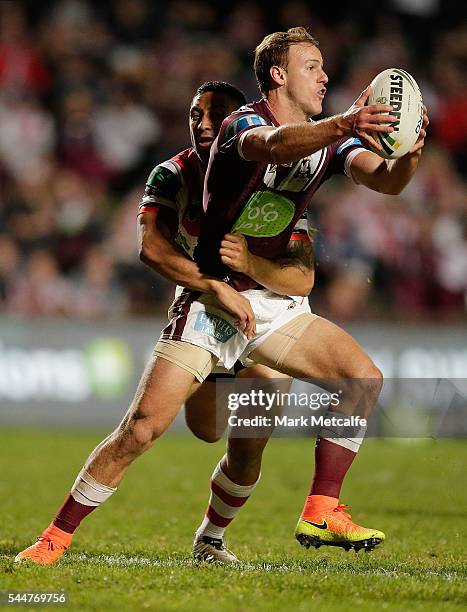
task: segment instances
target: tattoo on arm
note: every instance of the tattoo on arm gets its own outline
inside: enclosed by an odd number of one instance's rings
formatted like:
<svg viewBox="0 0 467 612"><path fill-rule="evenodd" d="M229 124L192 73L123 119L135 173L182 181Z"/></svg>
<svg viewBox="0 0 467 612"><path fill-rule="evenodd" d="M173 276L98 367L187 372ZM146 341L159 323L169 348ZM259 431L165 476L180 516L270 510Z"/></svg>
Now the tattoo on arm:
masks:
<svg viewBox="0 0 467 612"><path fill-rule="evenodd" d="M288 244L285 257L277 259L281 268L293 267L297 267L305 274L314 267L314 260L312 243L310 241L296 240L291 240Z"/></svg>

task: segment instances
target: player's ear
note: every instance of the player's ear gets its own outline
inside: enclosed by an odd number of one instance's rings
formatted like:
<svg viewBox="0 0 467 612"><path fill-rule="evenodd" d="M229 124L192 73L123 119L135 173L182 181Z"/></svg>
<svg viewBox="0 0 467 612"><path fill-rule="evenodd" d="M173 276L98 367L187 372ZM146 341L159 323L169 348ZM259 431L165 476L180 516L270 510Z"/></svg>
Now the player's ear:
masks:
<svg viewBox="0 0 467 612"><path fill-rule="evenodd" d="M285 69L279 66L272 66L270 69L271 83L274 83L278 85L283 85L285 82L285 77L286 73Z"/></svg>

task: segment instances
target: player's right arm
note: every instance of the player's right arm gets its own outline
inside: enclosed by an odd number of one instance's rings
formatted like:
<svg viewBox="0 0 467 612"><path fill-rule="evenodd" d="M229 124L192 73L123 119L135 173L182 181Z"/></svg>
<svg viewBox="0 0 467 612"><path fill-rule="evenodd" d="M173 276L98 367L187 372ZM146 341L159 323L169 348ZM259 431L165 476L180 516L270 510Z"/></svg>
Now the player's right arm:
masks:
<svg viewBox="0 0 467 612"><path fill-rule="evenodd" d="M174 283L197 291L212 292L212 279L200 273L197 264L187 256L175 241L175 233L174 228L177 222L172 210L161 207L152 211L139 214L138 219L138 240L140 260L168 280Z"/></svg>
<svg viewBox="0 0 467 612"><path fill-rule="evenodd" d="M225 309L236 317L238 325L242 327L247 336L251 336L255 329L255 316L247 299L222 280L201 273L196 263L188 257L175 241L175 237L178 224L176 208L176 197L177 185L172 177L166 173L159 173L158 181L146 185L146 193L141 204L138 219L138 244L140 260L168 280L196 291L213 294ZM150 178L155 176L153 171Z"/></svg>
<svg viewBox="0 0 467 612"><path fill-rule="evenodd" d="M283 257L273 260L252 254L249 250L245 237L240 234L226 234L221 244L220 253L222 262L233 270L244 274L268 289L280 295L308 296L314 286L314 272L312 243L307 236L305 240L292 238Z"/></svg>
<svg viewBox="0 0 467 612"><path fill-rule="evenodd" d="M139 254L141 261L168 280L196 291L213 294L222 306L236 317L237 325L241 327L247 336L251 337L255 330L255 316L248 300L233 288L223 281L201 273L196 263L185 255L175 242L171 228L173 221L170 217L170 211L162 209L154 211L141 213L138 217L138 230Z"/></svg>
<svg viewBox="0 0 467 612"><path fill-rule="evenodd" d="M245 132L241 139L241 154L246 160L277 164L283 164L297 161L329 145L346 136L355 136L378 150L382 150L380 144L372 137L372 132L384 132L389 133L394 130L386 122L397 121L395 117L381 114L392 110L391 106L384 104L376 104L365 106L371 90L368 86L355 102L345 113L314 122L301 122L285 124L277 127L268 126L256 127Z"/></svg>

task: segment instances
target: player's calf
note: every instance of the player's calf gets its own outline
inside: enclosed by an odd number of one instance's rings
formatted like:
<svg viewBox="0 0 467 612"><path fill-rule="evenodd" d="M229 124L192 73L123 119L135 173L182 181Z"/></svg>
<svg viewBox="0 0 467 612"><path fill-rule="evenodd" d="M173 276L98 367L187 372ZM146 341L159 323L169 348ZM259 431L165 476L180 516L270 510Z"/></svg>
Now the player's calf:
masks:
<svg viewBox="0 0 467 612"><path fill-rule="evenodd" d="M359 416L367 419L371 414L381 392L383 381L383 376L381 371L366 354L359 354L354 363L348 364L342 375L337 378L326 381L330 384L334 384L335 388L334 390L338 390L340 395L340 404L336 411L351 415Z"/></svg>
<svg viewBox="0 0 467 612"><path fill-rule="evenodd" d="M269 438L265 436L264 438L237 438L229 437L227 444L227 452L224 458L221 462L222 469L227 476L234 482L240 485L247 486L257 482L260 476L261 469L262 455Z"/></svg>

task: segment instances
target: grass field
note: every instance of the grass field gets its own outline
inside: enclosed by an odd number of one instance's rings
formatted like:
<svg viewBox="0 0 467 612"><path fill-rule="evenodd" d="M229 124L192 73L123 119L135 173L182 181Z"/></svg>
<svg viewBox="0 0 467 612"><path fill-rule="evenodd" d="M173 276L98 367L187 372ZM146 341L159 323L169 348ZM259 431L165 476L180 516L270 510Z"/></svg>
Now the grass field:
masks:
<svg viewBox="0 0 467 612"><path fill-rule="evenodd" d="M352 506L353 516L360 523L382 529L388 535L385 545L371 553L300 548L292 533L309 483L313 444L311 440L273 439L266 452L261 485L229 530L229 545L246 564L240 568L196 567L190 558L192 537L207 502L209 474L224 448L224 442L209 446L187 436L167 437L134 465L116 495L83 523L72 548L58 565L52 567L20 566L11 563L15 553L34 541L60 505L87 453L102 438L102 432L51 432L6 430L0 434L1 462L0 496L2 501L0 547L0 591L68 591L68 610L222 610L231 611L318 610L467 610L466 542L467 490L465 483L467 444L462 441L366 441L343 490L342 501Z"/></svg>

